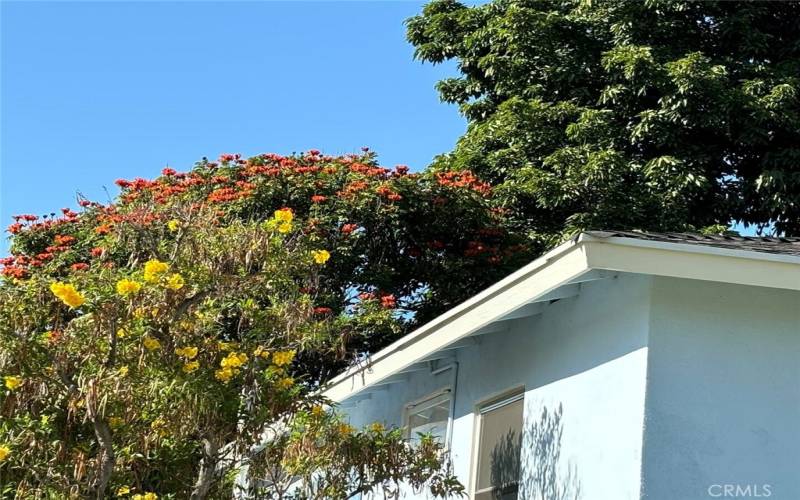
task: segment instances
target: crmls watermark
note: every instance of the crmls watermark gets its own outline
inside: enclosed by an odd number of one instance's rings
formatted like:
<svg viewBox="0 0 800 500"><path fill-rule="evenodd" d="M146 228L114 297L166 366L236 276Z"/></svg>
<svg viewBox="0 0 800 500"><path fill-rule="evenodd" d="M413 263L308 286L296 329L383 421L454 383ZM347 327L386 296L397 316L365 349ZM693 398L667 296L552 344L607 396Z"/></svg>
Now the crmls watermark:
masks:
<svg viewBox="0 0 800 500"><path fill-rule="evenodd" d="M772 496L772 486L769 484L712 484L707 488L708 496L716 498L766 498Z"/></svg>

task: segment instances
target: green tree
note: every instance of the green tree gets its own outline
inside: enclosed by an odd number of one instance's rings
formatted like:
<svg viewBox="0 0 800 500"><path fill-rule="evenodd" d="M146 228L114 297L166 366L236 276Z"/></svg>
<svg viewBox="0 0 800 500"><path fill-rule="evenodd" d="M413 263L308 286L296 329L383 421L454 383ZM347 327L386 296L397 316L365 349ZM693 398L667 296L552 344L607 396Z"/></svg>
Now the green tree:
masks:
<svg viewBox="0 0 800 500"><path fill-rule="evenodd" d="M724 2L564 0L498 0L471 8L453 0L437 0L428 4L420 15L407 20L407 39L416 47L416 58L433 63L456 60L461 75L438 82L441 99L458 105L470 124L453 151L435 159L435 171L470 169L483 180L497 184L514 216L516 225L540 242L551 243L578 228L666 230L691 230L740 222L791 236L800 232L800 2Z"/></svg>

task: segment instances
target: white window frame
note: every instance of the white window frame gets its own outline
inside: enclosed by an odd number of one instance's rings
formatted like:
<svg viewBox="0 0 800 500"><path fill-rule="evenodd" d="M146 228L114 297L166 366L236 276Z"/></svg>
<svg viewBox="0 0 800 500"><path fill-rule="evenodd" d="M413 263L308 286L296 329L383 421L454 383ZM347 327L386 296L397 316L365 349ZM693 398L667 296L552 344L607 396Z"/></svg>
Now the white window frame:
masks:
<svg viewBox="0 0 800 500"><path fill-rule="evenodd" d="M425 402L446 394L449 396L448 415L447 425L443 444L444 449L449 451L451 439L453 423L454 404L455 400L451 386L446 386L422 397L409 402L404 405L403 418L403 424L405 431L406 439L412 439L411 433L410 418L414 409L425 403Z"/></svg>
<svg viewBox="0 0 800 500"><path fill-rule="evenodd" d="M470 498L475 498L479 492L477 487L478 477L478 471L481 441L481 436L483 421L483 415L491 411L522 400L523 402L523 420L522 424L524 429L525 415L524 407L525 391L524 386L518 386L512 389L504 391L498 395L484 400L476 405L473 417L474 419L471 457L470 462L470 480L469 484Z"/></svg>

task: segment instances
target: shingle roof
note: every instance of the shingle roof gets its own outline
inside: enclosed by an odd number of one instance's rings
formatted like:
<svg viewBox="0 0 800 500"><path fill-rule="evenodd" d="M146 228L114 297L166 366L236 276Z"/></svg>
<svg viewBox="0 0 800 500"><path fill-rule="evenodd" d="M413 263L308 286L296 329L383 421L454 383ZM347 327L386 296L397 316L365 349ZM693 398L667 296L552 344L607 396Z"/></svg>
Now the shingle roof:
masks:
<svg viewBox="0 0 800 500"><path fill-rule="evenodd" d="M800 256L800 237L772 237L748 236L707 235L692 233L651 233L632 231L602 231L592 230L584 233L599 238L619 237L664 242L710 246L724 248L782 254Z"/></svg>

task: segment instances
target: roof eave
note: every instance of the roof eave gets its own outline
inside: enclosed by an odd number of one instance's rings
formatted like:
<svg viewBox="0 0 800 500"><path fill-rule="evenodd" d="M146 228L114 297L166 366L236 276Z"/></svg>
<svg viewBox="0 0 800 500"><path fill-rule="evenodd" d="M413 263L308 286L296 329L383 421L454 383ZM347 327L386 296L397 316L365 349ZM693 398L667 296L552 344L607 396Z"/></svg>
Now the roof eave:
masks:
<svg viewBox="0 0 800 500"><path fill-rule="evenodd" d="M502 316L515 310L559 287L589 270L583 244L576 238L563 244L527 265L511 275L376 353L365 363L351 368L333 379L324 393L332 401L341 401L365 388L398 372L430 354L474 333Z"/></svg>
<svg viewBox="0 0 800 500"><path fill-rule="evenodd" d="M599 237L583 233L556 248L497 283L376 353L365 363L351 368L333 379L323 394L333 401L340 402L375 384L384 380L452 344L471 335L560 287L580 280L580 276L595 270L645 274L668 277L714 281L745 285L800 290L800 257L752 251L618 237Z"/></svg>

